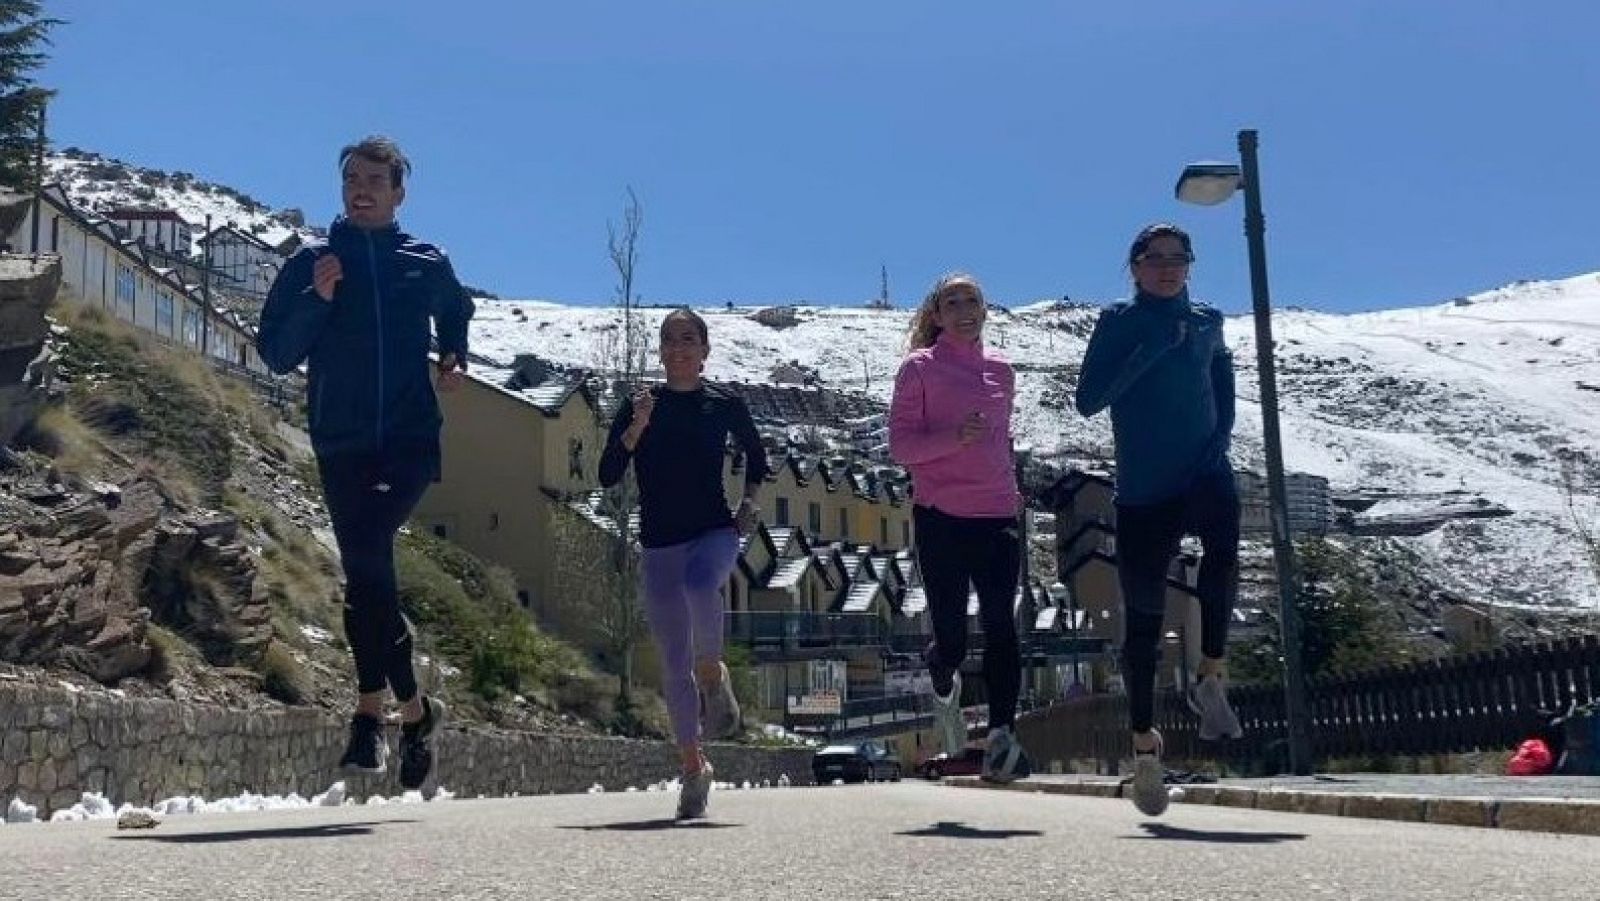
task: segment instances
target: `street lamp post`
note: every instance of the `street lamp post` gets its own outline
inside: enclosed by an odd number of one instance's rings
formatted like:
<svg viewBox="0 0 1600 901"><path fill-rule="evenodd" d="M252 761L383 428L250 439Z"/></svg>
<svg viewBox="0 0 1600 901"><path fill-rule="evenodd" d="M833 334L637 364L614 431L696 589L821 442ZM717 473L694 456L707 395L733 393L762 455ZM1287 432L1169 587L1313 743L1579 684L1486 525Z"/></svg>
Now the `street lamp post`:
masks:
<svg viewBox="0 0 1600 901"><path fill-rule="evenodd" d="M1244 191L1245 213L1244 224L1248 247L1259 381L1274 557L1279 594L1281 634L1285 665L1285 695L1290 767L1294 774L1305 775L1311 772L1311 743L1301 645L1293 547L1290 535L1277 396L1262 207L1257 154L1258 132L1247 129L1237 133L1242 166L1229 163L1198 163L1186 167L1174 191L1180 201L1210 206L1225 201L1242 185Z"/></svg>

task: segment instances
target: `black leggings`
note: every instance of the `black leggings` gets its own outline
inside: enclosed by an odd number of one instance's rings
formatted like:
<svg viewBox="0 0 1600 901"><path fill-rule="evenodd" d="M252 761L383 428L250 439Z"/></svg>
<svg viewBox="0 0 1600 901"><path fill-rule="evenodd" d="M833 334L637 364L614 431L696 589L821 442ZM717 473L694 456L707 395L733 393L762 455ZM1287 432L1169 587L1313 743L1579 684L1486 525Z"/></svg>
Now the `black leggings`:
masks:
<svg viewBox="0 0 1600 901"><path fill-rule="evenodd" d="M1124 601L1125 631L1122 656L1129 700L1131 730L1140 733L1153 726L1154 688L1167 595L1167 575L1184 534L1195 534L1204 549L1196 587L1201 607L1202 651L1207 658L1224 658L1227 646L1227 633L1237 592L1240 515L1237 492L1232 471L1224 471L1202 478L1189 491L1169 501L1149 505L1117 506L1116 547L1119 581Z"/></svg>
<svg viewBox="0 0 1600 901"><path fill-rule="evenodd" d="M986 644L983 665L988 694L989 722L992 729L1013 725L1020 686L1020 665L1014 607L1019 575L1021 546L1018 521L1015 517L999 518L956 517L921 505L914 507L915 544L934 636L924 655L937 685L958 669L966 657L968 592L975 587Z"/></svg>
<svg viewBox="0 0 1600 901"><path fill-rule="evenodd" d="M325 496L346 580L344 614L344 629L354 657L360 693L373 693L390 687L396 700L405 704L417 695L417 685L412 665L413 640L410 625L400 611L394 553L395 538L434 477L431 464L411 454L329 456L318 460Z"/></svg>

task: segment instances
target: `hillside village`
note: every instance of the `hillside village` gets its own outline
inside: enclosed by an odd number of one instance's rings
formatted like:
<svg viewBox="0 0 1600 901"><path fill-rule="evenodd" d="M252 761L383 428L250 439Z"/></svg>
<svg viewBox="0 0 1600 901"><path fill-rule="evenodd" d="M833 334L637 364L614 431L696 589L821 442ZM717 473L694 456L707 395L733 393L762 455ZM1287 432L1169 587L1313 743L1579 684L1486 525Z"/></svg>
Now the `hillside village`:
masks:
<svg viewBox="0 0 1600 901"><path fill-rule="evenodd" d="M1600 465L1582 449L1595 446L1600 424L1583 406L1600 380L1600 277L1519 286L1437 307L1348 317L1296 312L1280 315L1293 530L1305 539L1325 541L1350 561L1343 571L1385 604L1380 620L1410 654L1427 655L1563 634L1600 600L1570 518L1591 512ZM726 591L729 638L748 652L746 692L755 716L815 735L898 735L907 758L925 757L925 705L917 653L928 629L910 522L911 482L887 457L883 414L907 316L905 310L728 306L705 311L717 344L707 375L741 394L756 417L775 470L762 490L763 522L745 541ZM465 390L446 397L445 474L416 512L416 528L504 569L523 614L616 668L590 624L592 610L568 588L617 534L618 513L599 489L596 466L618 393L595 345L618 324L614 310L484 299L473 327L473 368ZM271 376L251 345L259 307L282 260L315 232L296 211L274 212L239 192L70 150L51 159L52 181L4 232L12 253L59 259L60 303L99 311L174 351L202 359L281 415L279 457L293 456L300 380ZM1053 301L995 310L994 342L1019 370L1018 463L1030 499L1028 569L1014 608L1025 638L1025 703L1041 705L1074 693L1117 690L1114 650L1120 630L1106 423L1079 419L1066 401L1095 309ZM1247 580L1232 636L1239 647L1256 648L1276 623L1248 325L1229 322L1241 382L1240 439L1235 455L1244 488ZM1168 682L1197 661L1194 558L1175 565L1168 596ZM312 529L321 527L314 502L283 461L258 490L278 514ZM190 526L202 540L213 536L246 584L253 547L199 518ZM255 626L263 654L271 612L245 583L227 617ZM1576 502L1569 515L1555 452L1578 454ZM40 387L51 369L30 356L15 380ZM730 451L725 472L731 496L742 478L744 461ZM1507 384L1501 376L1513 364L1550 382ZM137 652L99 675L137 671ZM975 680L971 716L982 718L982 680ZM9 441L23 428L19 414L0 437ZM645 310L646 329L664 312Z"/></svg>

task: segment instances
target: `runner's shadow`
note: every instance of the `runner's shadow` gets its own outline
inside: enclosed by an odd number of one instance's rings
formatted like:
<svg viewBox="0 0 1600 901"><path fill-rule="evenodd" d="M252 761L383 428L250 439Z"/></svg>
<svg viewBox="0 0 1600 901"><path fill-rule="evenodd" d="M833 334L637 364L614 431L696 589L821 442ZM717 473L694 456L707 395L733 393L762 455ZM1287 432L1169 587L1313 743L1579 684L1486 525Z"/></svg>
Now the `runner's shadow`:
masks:
<svg viewBox="0 0 1600 901"><path fill-rule="evenodd" d="M565 826L557 827L564 830L637 832L650 831L659 831L679 829L707 829L738 828L743 824L715 822L703 819L689 820L679 820L672 817L651 820Z"/></svg>
<svg viewBox="0 0 1600 901"><path fill-rule="evenodd" d="M224 832L200 832L162 835L158 833L134 834L120 834L111 837L117 840L151 841L167 843L188 844L224 843L257 840L315 838L338 838L373 834L373 826L416 823L418 820L388 820L365 823L332 824L298 827L285 827L255 830L240 830Z"/></svg>
<svg viewBox="0 0 1600 901"><path fill-rule="evenodd" d="M1154 839L1232 844L1267 844L1304 840L1308 835L1297 833L1217 831L1185 829L1161 823L1146 823L1141 826L1149 834L1141 836L1134 835L1122 836L1126 839L1145 840Z"/></svg>
<svg viewBox="0 0 1600 901"><path fill-rule="evenodd" d="M951 821L942 821L921 829L904 831L895 834L903 836L951 838L960 839L1008 839L1018 837L1037 837L1043 835L1041 831L1009 829L991 830L967 826L963 823Z"/></svg>

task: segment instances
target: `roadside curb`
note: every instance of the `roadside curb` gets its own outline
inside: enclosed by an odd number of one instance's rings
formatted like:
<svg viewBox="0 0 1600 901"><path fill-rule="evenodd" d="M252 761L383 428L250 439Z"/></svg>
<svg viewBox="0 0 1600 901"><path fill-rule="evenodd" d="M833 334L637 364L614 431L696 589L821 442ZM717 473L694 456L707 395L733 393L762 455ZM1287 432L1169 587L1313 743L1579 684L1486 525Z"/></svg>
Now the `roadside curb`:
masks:
<svg viewBox="0 0 1600 901"><path fill-rule="evenodd" d="M1215 783L1174 786L1183 790L1182 798L1174 797L1174 802L1305 814L1339 816L1446 825L1600 836L1600 801L1575 799L1459 797L1380 793L1317 792L1298 789L1254 788ZM944 782L958 787L1109 798L1120 798L1119 783L1100 780L1070 781L1039 781L1026 779L1005 785L987 783L976 777L947 777Z"/></svg>

